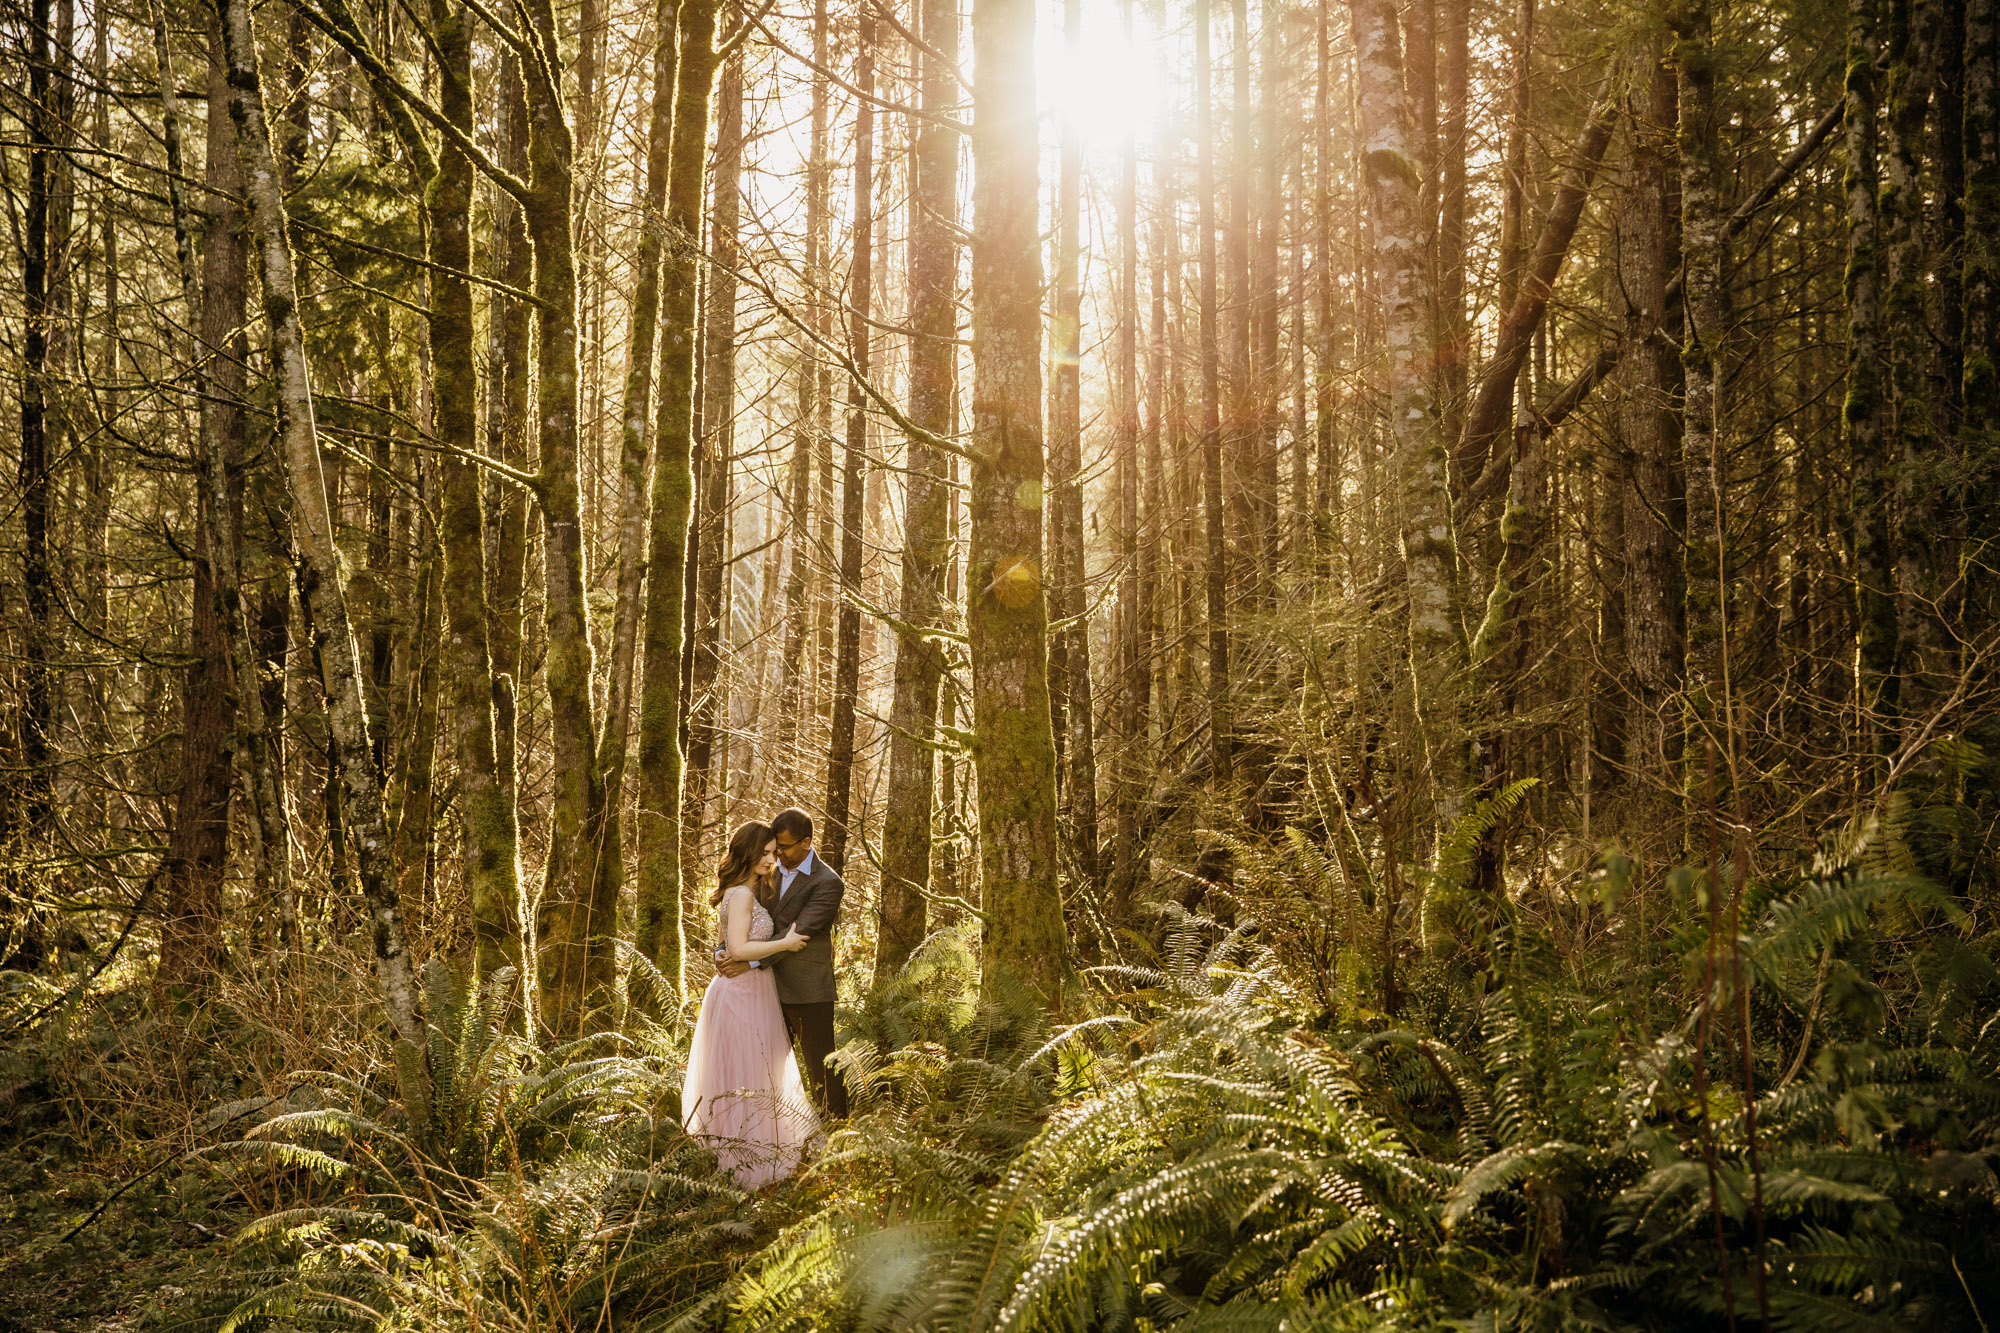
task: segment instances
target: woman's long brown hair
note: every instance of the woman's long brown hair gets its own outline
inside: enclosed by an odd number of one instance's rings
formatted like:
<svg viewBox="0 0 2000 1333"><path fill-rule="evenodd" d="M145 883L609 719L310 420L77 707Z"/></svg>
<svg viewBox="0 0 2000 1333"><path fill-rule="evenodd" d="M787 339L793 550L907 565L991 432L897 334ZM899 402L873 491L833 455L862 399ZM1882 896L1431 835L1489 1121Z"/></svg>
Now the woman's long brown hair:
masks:
<svg viewBox="0 0 2000 1333"><path fill-rule="evenodd" d="M726 851L717 866L717 885L709 900L711 906L719 904L728 888L750 881L754 870L773 834L768 824L753 820L743 823L732 833Z"/></svg>

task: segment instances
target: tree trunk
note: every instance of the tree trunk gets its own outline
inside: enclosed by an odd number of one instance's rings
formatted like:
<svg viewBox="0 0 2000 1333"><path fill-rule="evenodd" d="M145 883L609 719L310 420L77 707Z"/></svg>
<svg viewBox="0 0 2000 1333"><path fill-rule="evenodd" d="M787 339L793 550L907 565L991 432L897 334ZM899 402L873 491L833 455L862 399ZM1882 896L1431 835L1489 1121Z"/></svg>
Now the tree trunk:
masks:
<svg viewBox="0 0 2000 1333"><path fill-rule="evenodd" d="M816 644L818 613L808 551L825 560L829 543L816 538L812 520L831 521L827 507L832 484L819 460L831 451L822 423L829 380L817 344L800 350L798 373L798 410L792 468L785 643L782 665L778 748L788 764L798 764L801 726L818 717L806 647L809 636L815 639L818 660L826 660L825 646ZM814 0L813 23L814 70L811 77L810 136L806 172L804 284L803 300L814 336L823 340L827 332L824 293L828 182L827 142L828 104L826 69L826 0Z"/></svg>
<svg viewBox="0 0 2000 1333"><path fill-rule="evenodd" d="M1671 150L1677 116L1677 89L1673 69L1656 56L1646 62L1647 86L1635 96L1630 123L1631 151L1620 203L1618 288L1625 306L1624 336L1635 344L1622 361L1623 392L1619 405L1619 428L1627 464L1620 485L1624 539L1625 654L1628 666L1626 730L1631 762L1643 775L1666 781L1678 760L1680 730L1668 717L1669 702L1680 685L1682 596L1675 527L1683 502L1677 450L1679 421L1672 404L1678 384L1676 351L1664 332L1668 272L1673 251L1668 238L1669 197L1664 163Z"/></svg>
<svg viewBox="0 0 2000 1333"><path fill-rule="evenodd" d="M516 816L510 794L500 784L495 748L495 681L488 634L482 479L473 463L448 454L438 460L445 633L442 646L451 699L451 720L465 849L463 868L480 975L520 960L517 912L519 897ZM441 443L477 453L478 384L475 363L472 283L450 272L470 272L472 262L473 165L463 152L443 143L427 200L427 236L432 264L429 332L434 384L434 429ZM438 61L439 99L444 116L471 138L475 132L471 19L462 6L431 0L430 15Z"/></svg>
<svg viewBox="0 0 2000 1333"><path fill-rule="evenodd" d="M1229 681L1228 562L1223 483L1223 443L1217 311L1217 265L1214 210L1215 182L1210 0L1196 0L1197 205L1200 369L1202 404L1202 502L1206 546L1205 580L1209 675L1207 684L1212 782L1221 789L1232 779L1232 719Z"/></svg>
<svg viewBox="0 0 2000 1333"><path fill-rule="evenodd" d="M1059 795L1072 854L1083 882L1094 886L1099 880L1094 744L1084 561L1081 436L1081 316L1080 253L1082 189L1082 133L1073 110L1066 110L1062 119L1057 215L1053 369L1049 409L1052 562L1048 611L1060 624L1050 651L1051 694L1061 763ZM1071 85L1084 78L1079 55L1082 17L1081 0L1065 0L1064 19Z"/></svg>
<svg viewBox="0 0 2000 1333"><path fill-rule="evenodd" d="M249 0L221 0L220 17L228 74L228 109L235 131L252 232L259 252L264 290L264 314L274 371L277 432L283 448L302 553L317 579L314 630L328 704L329 722L343 784L343 814L369 916L378 987L390 1023L399 1036L421 1050L427 1038L404 940L384 820L380 780L371 761L364 690L319 450L283 200L264 109Z"/></svg>
<svg viewBox="0 0 2000 1333"><path fill-rule="evenodd" d="M1057 886L1055 758L1047 682L1047 615L1043 592L1041 489L1044 472L1040 371L1041 271L1037 217L1035 13L1031 0L973 0L974 59L980 74L974 97L972 296L974 370L968 607L986 933L982 991L995 999L1013 983L1028 985L1051 1009L1059 1008L1065 955L1063 919Z"/></svg>
<svg viewBox="0 0 2000 1333"><path fill-rule="evenodd" d="M619 565L605 728L599 753L609 802L617 802L626 766L641 617L647 576L646 541L653 420L652 392L660 309L661 257L667 241L665 211L669 178L677 57L674 27L677 5L665 0L655 7L652 85L643 191L643 215L634 262L634 282L622 424L619 495Z"/></svg>
<svg viewBox="0 0 2000 1333"><path fill-rule="evenodd" d="M893 677L886 795L882 836L881 916L875 963L877 984L894 974L926 935L931 872L937 760L934 737L944 663L941 644L925 632L944 628L946 580L953 556L948 522L951 490L944 482L951 457L916 438L909 442L898 631ZM909 417L915 424L937 435L952 435L958 349L957 270L958 135L936 119L956 111L960 27L956 0L921 0L919 64L922 117L914 126L908 261L911 327Z"/></svg>
<svg viewBox="0 0 2000 1333"><path fill-rule="evenodd" d="M1465 305L1468 177L1467 160L1472 150L1468 137L1471 0L1445 0L1443 106L1437 169L1441 177L1436 256L1438 290L1436 297L1440 403L1442 435L1447 442L1461 439L1466 404L1468 339Z"/></svg>
<svg viewBox="0 0 2000 1333"><path fill-rule="evenodd" d="M2000 21L1994 0L1967 0L1965 12L1963 148L1965 162L1964 207L1962 369L1961 373L1962 437L1969 454L1990 439L2000 420ZM1989 442L1978 482L1970 486L1966 538L1968 549L2000 535L2000 487L1996 487ZM1989 626L2000 606L1993 577L1982 572L1965 596Z"/></svg>
<svg viewBox="0 0 2000 1333"><path fill-rule="evenodd" d="M1940 676L1943 627L1937 617L1939 591L1936 542L1945 519L1938 480L1932 378L1934 337L1928 318L1929 265L1926 247L1922 169L1940 6L1937 0L1890 0L1886 87L1888 143L1882 166L1880 201L1884 279L1882 299L1893 435L1887 451L1895 461L1896 664L1901 712L1912 717L1947 684Z"/></svg>
<svg viewBox="0 0 2000 1333"><path fill-rule="evenodd" d="M856 377L849 387L841 498L840 599L834 669L831 726L821 854L836 872L842 871L848 841L860 651L860 609L854 599L861 594L867 416L866 400L860 381L870 375L871 307L873 283L874 11L865 5L860 15L855 79L857 107L848 339Z"/></svg>
<svg viewBox="0 0 2000 1333"><path fill-rule="evenodd" d="M494 484L488 511L493 568L486 614L492 669L496 802L516 820L517 855L519 834L517 705L522 664L522 605L528 557L530 492L505 482ZM527 470L532 407L530 389L530 308L521 300L496 295L488 308L499 369L489 407L488 440L491 455L518 469ZM532 257L523 211L511 195L501 194L495 205L501 279L516 290L526 290L533 282ZM519 178L527 175L526 112L518 58L511 53L502 57L499 90L503 125L503 164ZM518 912L525 905L518 893L509 908ZM523 950L526 940L511 947Z"/></svg>
<svg viewBox="0 0 2000 1333"><path fill-rule="evenodd" d="M1861 705L1864 711L1893 703L1895 630L1886 484L1882 469L1880 290L1876 93L1877 27L1876 0L1849 0L1845 77L1847 256L1844 289L1847 311L1847 379L1843 415L1852 483L1852 533L1858 621ZM1694 477L1690 472L1689 508L1695 504Z"/></svg>
<svg viewBox="0 0 2000 1333"><path fill-rule="evenodd" d="M556 72L559 38L552 0L535 0L527 7L532 39L545 55L541 68L523 71L528 115L530 177L523 205L534 252L534 291L539 300L536 379L540 502L543 520L547 647L544 669L550 709L553 832L537 915L542 1023L557 1039L575 1038L609 1021L614 1000L616 907L622 864L617 821L605 803L592 692L594 661L587 614L578 454L580 426L576 272L573 239L573 138Z"/></svg>
<svg viewBox="0 0 2000 1333"><path fill-rule="evenodd" d="M642 637L644 661L639 703L638 882L637 948L679 988L682 976L681 842L682 752L680 747L681 671L689 528L693 500L694 398L698 255L710 99L715 69L716 0L682 0L678 13L679 47L666 219L668 251L663 265L657 431L661 448L654 465L648 545L648 585Z"/></svg>
<svg viewBox="0 0 2000 1333"><path fill-rule="evenodd" d="M732 532L737 287L736 277L743 128L742 61L733 58L720 76L709 248L716 261L706 285L706 331L704 337L703 479L699 488L704 552L696 582L695 635L692 658L687 788L682 819L692 843L699 847L712 775L717 769L714 753L718 723L727 723L727 686L723 658L730 631L729 599L724 596ZM727 788L726 744L717 786Z"/></svg>
<svg viewBox="0 0 2000 1333"><path fill-rule="evenodd" d="M1387 410L1401 496L1401 544L1407 584L1409 654L1430 786L1430 803L1441 827L1455 821L1463 796L1468 764L1458 696L1467 659L1448 483L1449 454L1438 433L1430 395L1429 323L1419 264L1421 235L1417 175L1403 103L1400 43L1393 0L1352 0L1361 140L1367 147L1364 160L1366 194L1373 221L1376 295L1387 352Z"/></svg>
<svg viewBox="0 0 2000 1333"><path fill-rule="evenodd" d="M21 589L27 613L23 649L23 706L19 726L22 765L12 815L18 832L42 833L52 813L56 727L56 655L49 528L52 496L48 347L51 321L50 209L58 127L51 83L53 26L49 0L32 0L29 17L27 184L22 230L23 334L21 356L19 478L22 533Z"/></svg>
<svg viewBox="0 0 2000 1333"><path fill-rule="evenodd" d="M1148 609L1141 564L1140 499L1140 411L1138 377L1139 308L1138 207L1138 154L1135 130L1128 128L1122 154L1117 200L1118 257L1116 346L1113 379L1120 568L1116 620L1118 643L1117 657L1118 744L1113 779L1115 810L1111 919L1120 926L1130 919L1136 880L1138 847L1138 779L1147 734L1142 619ZM1122 28L1128 59L1136 59L1133 0L1121 0Z"/></svg>
<svg viewBox="0 0 2000 1333"><path fill-rule="evenodd" d="M1719 374L1722 350L1722 239L1717 180L1719 145L1715 105L1715 57L1708 0L1688 0L1673 16L1680 110L1679 131L1684 331L1680 349L1683 374L1682 455L1686 481L1686 516L1683 549L1687 703L1698 727L1718 720L1724 701L1727 624L1725 558L1727 514L1719 426Z"/></svg>

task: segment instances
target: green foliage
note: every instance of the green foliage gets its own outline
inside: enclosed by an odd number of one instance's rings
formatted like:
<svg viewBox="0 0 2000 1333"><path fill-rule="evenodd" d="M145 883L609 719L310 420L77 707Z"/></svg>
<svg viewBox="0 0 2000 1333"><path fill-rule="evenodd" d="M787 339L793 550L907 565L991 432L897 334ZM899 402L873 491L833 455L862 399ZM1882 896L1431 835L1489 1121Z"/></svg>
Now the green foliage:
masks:
<svg viewBox="0 0 2000 1333"><path fill-rule="evenodd" d="M905 1329L1704 1328L1756 1319L1759 1258L1773 1328L1977 1328L2000 1303L2000 972L1981 903L1922 872L1958 862L1926 838L1952 820L1919 792L1878 820L1859 822L1797 877L1749 880L1736 907L1740 937L1710 940L1706 905L1687 891L1666 906L1635 864L1615 853L1577 871L1574 901L1600 933L1580 952L1539 926L1551 910L1524 889L1489 907L1483 968L1436 951L1412 969L1419 1000L1399 1022L1369 1009L1383 883L1303 833L1231 842L1233 923L1166 906L1158 951L1092 969L1068 1025L1053 1029L1030 995L980 995L972 929L940 931L850 1015L843 1061L857 1111L798 1182L748 1198L710 1174L704 1155L676 1131L673 1065L664 1050L538 1052L506 1028L504 975L477 993L433 970L429 1106L415 1113L354 1084L327 1083L325 1105L276 1116L210 1158L278 1163L301 1196L242 1230L232 1286L209 1294L200 1327ZM1517 785L1468 815L1421 881L1434 897L1480 832L1525 790ZM1643 906L1652 936L1631 938Z"/></svg>

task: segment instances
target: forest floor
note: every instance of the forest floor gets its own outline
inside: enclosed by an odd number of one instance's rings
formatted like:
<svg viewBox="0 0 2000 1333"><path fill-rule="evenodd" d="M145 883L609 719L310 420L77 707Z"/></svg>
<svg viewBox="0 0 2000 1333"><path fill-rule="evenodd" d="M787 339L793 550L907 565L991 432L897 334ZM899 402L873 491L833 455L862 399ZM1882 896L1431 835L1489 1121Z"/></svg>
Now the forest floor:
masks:
<svg viewBox="0 0 2000 1333"><path fill-rule="evenodd" d="M212 1201L175 1198L180 1189L161 1172L126 1191L73 1240L63 1239L119 1185L94 1163L53 1155L44 1157L30 1144L0 1151L0 1333L111 1333L157 1326L161 1315L224 1260L226 1236L242 1221L221 1216Z"/></svg>

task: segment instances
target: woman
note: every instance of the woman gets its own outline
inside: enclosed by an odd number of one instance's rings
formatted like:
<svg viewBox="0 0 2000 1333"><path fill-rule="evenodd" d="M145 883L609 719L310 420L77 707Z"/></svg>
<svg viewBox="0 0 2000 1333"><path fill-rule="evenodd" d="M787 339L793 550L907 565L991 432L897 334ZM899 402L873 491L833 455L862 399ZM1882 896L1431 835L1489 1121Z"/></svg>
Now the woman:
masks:
<svg viewBox="0 0 2000 1333"><path fill-rule="evenodd" d="M685 1127L715 1151L722 1167L745 1189L756 1189L791 1174L818 1128L791 1050L771 971L754 967L734 978L717 975L706 990L694 1033L681 1097ZM717 937L732 957L751 962L802 948L808 942L794 927L778 940L768 911L756 900L759 886L767 885L776 865L776 843L769 826L751 820L734 831L717 872L718 883L709 903L719 908Z"/></svg>

